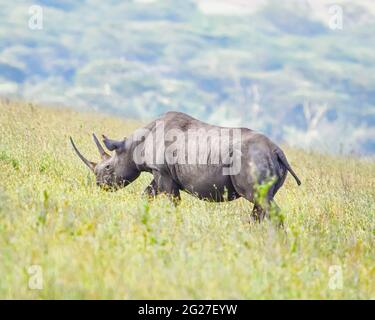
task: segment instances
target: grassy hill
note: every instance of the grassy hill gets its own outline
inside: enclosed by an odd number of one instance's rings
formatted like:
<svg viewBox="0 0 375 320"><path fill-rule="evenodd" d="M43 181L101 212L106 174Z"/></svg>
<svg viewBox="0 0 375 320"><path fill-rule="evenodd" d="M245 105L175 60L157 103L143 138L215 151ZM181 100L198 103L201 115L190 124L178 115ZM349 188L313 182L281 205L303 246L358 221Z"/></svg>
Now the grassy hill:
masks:
<svg viewBox="0 0 375 320"><path fill-rule="evenodd" d="M105 192L96 187L94 178L73 152L68 140L69 135L73 136L81 149L89 159L99 159L90 136L91 132L104 133L117 138L131 133L140 123L107 116L52 108L45 108L26 103L1 101L0 106L0 298L39 298L43 299L78 298L218 298L340 298L375 298L375 276L374 261L375 163L348 157L333 157L285 148L287 156L303 182L301 188L289 177L276 198L285 216L286 231L278 229L269 222L258 224L247 222L251 206L245 199L221 204L206 203L183 193L182 204L175 209L163 196L151 202L139 195L151 179L150 175L144 175L128 187L115 193ZM35 264L42 273L42 290L32 289Z"/></svg>

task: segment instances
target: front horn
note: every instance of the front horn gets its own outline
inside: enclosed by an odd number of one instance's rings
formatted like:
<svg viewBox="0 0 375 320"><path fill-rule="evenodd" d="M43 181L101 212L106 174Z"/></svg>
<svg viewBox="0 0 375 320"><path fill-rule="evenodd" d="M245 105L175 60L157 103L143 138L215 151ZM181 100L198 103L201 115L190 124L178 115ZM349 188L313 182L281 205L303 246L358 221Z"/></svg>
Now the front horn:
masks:
<svg viewBox="0 0 375 320"><path fill-rule="evenodd" d="M102 160L106 160L106 159L110 158L110 155L107 154L101 145L95 134L95 133L92 134L93 138L93 139L98 149L101 156Z"/></svg>
<svg viewBox="0 0 375 320"><path fill-rule="evenodd" d="M70 137L70 140L73 147L75 151L81 160L93 171L94 171L96 164L96 163L90 161L85 158L79 151L75 145L73 141L72 137Z"/></svg>

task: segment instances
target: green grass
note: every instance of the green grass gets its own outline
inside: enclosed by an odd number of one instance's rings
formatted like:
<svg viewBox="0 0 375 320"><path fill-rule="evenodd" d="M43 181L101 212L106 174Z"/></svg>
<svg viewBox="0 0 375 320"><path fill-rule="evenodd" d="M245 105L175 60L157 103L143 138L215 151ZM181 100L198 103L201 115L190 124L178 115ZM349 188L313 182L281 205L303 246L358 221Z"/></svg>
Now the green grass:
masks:
<svg viewBox="0 0 375 320"><path fill-rule="evenodd" d="M89 134L93 132L119 138L131 132L141 124L110 117L53 108L44 108L19 102L0 103L0 298L43 299L115 298L124 299L160 298L239 299L293 298L324 299L375 299L375 230L374 226L375 198L375 162L347 157L343 158L316 154L293 149L284 148L291 164L302 180L302 186L298 187L290 176L276 197L285 217L285 231L277 228L269 221L259 224L247 222L252 205L243 199L221 204L206 203L183 193L182 204L176 208L164 197L149 201L140 195L152 177L146 173L128 187L114 193L103 191L96 187L94 177L73 152L68 137L72 135L80 149L89 159L98 160L98 154ZM43 287L40 291L30 288L29 283L33 278L29 268L33 265L41 266ZM336 266L342 270L342 288L329 287L332 280L330 273Z"/></svg>

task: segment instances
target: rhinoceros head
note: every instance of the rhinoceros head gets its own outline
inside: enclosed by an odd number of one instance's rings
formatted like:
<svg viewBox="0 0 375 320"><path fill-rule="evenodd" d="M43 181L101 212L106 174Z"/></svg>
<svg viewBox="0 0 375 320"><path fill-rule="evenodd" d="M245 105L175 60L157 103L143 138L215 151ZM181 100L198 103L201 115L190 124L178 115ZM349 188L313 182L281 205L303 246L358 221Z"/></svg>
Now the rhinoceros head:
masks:
<svg viewBox="0 0 375 320"><path fill-rule="evenodd" d="M72 138L70 136L70 140L73 147L78 156L94 173L96 177L96 181L97 185L107 190L115 190L128 184L138 177L139 172L128 154L126 146L126 139L119 141L109 139L103 135L103 143L109 151L114 151L112 155L108 154L101 145L95 134L93 134L93 139L98 149L101 159L98 163L94 162L88 160L83 156L75 145Z"/></svg>

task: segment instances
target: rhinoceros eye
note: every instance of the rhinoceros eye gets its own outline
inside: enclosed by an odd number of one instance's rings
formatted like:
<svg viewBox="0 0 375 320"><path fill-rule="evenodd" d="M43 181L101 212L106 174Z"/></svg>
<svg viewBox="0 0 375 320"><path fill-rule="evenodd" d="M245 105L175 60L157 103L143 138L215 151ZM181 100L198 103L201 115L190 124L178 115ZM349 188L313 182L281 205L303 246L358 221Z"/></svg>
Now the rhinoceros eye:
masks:
<svg viewBox="0 0 375 320"><path fill-rule="evenodd" d="M110 170L111 166L110 168L110 165L106 165L105 168L107 171Z"/></svg>

